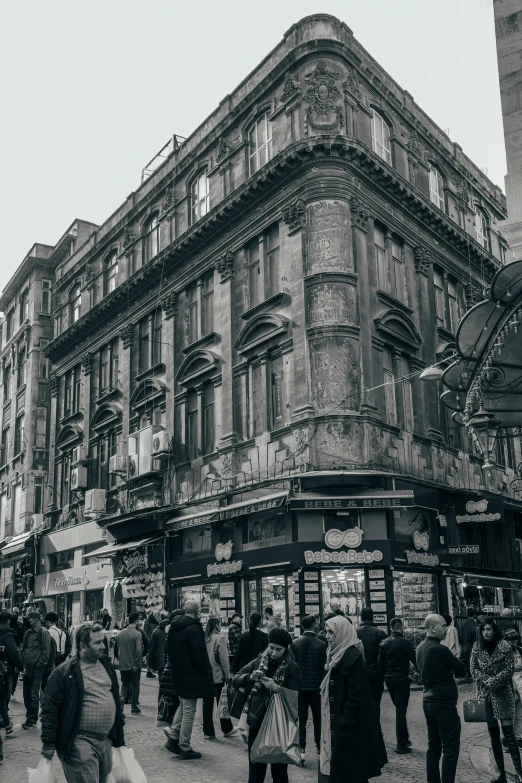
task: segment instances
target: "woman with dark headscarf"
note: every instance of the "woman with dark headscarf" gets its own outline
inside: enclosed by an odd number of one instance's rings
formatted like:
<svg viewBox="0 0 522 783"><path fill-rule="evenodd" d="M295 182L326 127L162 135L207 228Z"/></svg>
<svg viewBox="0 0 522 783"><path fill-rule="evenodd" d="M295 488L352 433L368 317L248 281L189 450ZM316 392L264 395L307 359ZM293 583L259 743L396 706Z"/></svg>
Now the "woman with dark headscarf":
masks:
<svg viewBox="0 0 522 783"><path fill-rule="evenodd" d="M514 654L510 644L503 639L500 631L494 620L486 619L479 626L476 641L473 646L470 663L471 674L478 692L486 701L486 712L488 729L493 753L500 775L491 783L507 783L499 724L501 724L505 744L512 758L517 776L517 783L522 783L522 768L520 754L514 732L515 702L512 680L514 672Z"/></svg>
<svg viewBox="0 0 522 783"><path fill-rule="evenodd" d="M321 698L322 716L319 779L322 783L366 783L371 778L380 776L382 768L388 761L380 727L373 704L361 643L354 627L347 619L339 615L326 620L325 627L328 644L326 675L321 686Z"/></svg>

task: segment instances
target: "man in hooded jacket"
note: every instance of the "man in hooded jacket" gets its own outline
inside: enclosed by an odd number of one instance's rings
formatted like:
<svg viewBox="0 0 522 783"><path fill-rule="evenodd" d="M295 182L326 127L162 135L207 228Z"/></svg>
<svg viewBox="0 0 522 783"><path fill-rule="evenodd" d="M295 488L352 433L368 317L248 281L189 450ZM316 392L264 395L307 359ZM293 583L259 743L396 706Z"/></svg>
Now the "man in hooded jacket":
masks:
<svg viewBox="0 0 522 783"><path fill-rule="evenodd" d="M160 623L154 630L151 637L148 655L149 664L153 672L157 670L160 680L164 669L166 661L166 644L167 632L166 630L170 623L169 614L167 611L162 611L160 617Z"/></svg>
<svg viewBox="0 0 522 783"><path fill-rule="evenodd" d="M170 627L167 644L174 689L180 700L180 705L176 712L172 727L170 749L175 753L179 753L180 759L189 760L201 758L201 754L191 748L191 736L198 698L215 697L216 693L211 666L206 647L203 628L200 622L200 605L195 601L189 600L184 605L185 615L175 617Z"/></svg>

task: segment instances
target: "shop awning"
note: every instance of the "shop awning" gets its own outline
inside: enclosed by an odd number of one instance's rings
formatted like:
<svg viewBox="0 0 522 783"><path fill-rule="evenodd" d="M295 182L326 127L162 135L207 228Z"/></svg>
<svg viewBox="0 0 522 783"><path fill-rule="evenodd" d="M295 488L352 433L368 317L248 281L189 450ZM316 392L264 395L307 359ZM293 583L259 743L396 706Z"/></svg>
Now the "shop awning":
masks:
<svg viewBox="0 0 522 783"><path fill-rule="evenodd" d="M335 495L331 493L299 493L290 499L290 505L291 509L314 510L348 510L352 508L382 508L415 506L414 491L402 490L362 490L358 492Z"/></svg>
<svg viewBox="0 0 522 783"><path fill-rule="evenodd" d="M120 544L115 543L110 545L107 545L97 550L83 555L83 558L99 557L108 556L124 550L135 549L160 541L160 537L156 536L154 537L150 537L136 541L133 541Z"/></svg>
<svg viewBox="0 0 522 783"><path fill-rule="evenodd" d="M225 520L230 519L244 515L266 511L282 506L288 501L288 492L283 493L269 494L256 498L208 510L203 513L188 515L184 517L181 516L168 521L167 525L170 530L180 530L186 528L210 523L214 521Z"/></svg>
<svg viewBox="0 0 522 783"><path fill-rule="evenodd" d="M34 531L30 531L13 537L0 549L0 557L5 557L14 554L23 550L26 548L26 544L34 535Z"/></svg>
<svg viewBox="0 0 522 783"><path fill-rule="evenodd" d="M522 580L515 578L501 577L497 577L493 575L478 573L472 573L468 571L452 570L445 571L447 575L462 579L470 586L474 586L479 585L507 589L522 589Z"/></svg>

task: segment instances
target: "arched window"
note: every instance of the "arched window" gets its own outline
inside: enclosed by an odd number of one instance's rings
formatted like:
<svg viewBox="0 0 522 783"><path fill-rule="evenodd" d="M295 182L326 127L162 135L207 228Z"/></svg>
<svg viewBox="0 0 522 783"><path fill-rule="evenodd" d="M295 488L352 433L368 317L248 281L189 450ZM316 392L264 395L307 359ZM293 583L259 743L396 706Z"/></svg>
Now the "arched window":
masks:
<svg viewBox="0 0 522 783"><path fill-rule="evenodd" d="M105 293L106 295L115 290L117 284L118 268L118 263L117 252L113 250L105 260Z"/></svg>
<svg viewBox="0 0 522 783"><path fill-rule="evenodd" d="M71 325L79 320L81 313L81 285L78 283L73 286L70 292L70 319Z"/></svg>
<svg viewBox="0 0 522 783"><path fill-rule="evenodd" d="M392 161L390 143L390 129L384 117L372 108L371 132L372 136L372 148L375 153L388 164L391 165Z"/></svg>
<svg viewBox="0 0 522 783"><path fill-rule="evenodd" d="M445 212L445 207L443 185L443 179L441 173L435 167L430 164L429 181L430 201L438 207L441 211Z"/></svg>
<svg viewBox="0 0 522 783"><path fill-rule="evenodd" d="M209 212L209 180L206 171L202 171L196 176L192 182L190 190L191 200L191 224L193 224Z"/></svg>
<svg viewBox="0 0 522 783"><path fill-rule="evenodd" d="M272 157L272 131L271 124L268 119L268 114L266 113L257 119L251 128L248 135L249 145L250 149L249 154L249 174L252 175L268 162Z"/></svg>
<svg viewBox="0 0 522 783"><path fill-rule="evenodd" d="M157 255L160 248L159 225L158 216L154 215L149 221L146 226L145 232L146 246L146 261L149 261Z"/></svg>
<svg viewBox="0 0 522 783"><path fill-rule="evenodd" d="M488 220L485 214L477 207L475 207L474 225L477 242L487 250L489 247L489 231Z"/></svg>

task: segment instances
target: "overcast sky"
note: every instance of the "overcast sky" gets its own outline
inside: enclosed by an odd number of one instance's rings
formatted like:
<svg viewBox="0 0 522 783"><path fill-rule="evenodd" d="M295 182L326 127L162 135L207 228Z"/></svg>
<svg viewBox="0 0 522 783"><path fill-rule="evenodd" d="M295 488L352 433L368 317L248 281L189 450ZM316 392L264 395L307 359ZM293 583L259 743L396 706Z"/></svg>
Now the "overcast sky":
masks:
<svg viewBox="0 0 522 783"><path fill-rule="evenodd" d="M1 178L2 259L0 267L0 289L7 282L34 242L54 244L76 217L101 224L140 183L141 170L173 133L188 136L280 40L289 27L305 15L325 11L345 21L365 48L451 137L503 189L506 168L494 34L493 0L321 0L266 0L258 3L161 0L149 3L132 0L48 0L0 1L2 28L0 34L0 61L2 77L0 144L2 159Z"/></svg>

